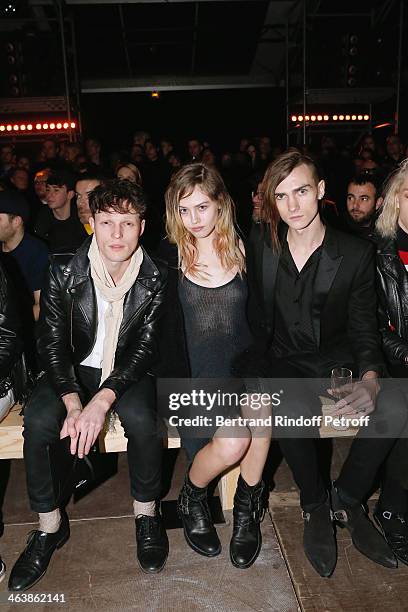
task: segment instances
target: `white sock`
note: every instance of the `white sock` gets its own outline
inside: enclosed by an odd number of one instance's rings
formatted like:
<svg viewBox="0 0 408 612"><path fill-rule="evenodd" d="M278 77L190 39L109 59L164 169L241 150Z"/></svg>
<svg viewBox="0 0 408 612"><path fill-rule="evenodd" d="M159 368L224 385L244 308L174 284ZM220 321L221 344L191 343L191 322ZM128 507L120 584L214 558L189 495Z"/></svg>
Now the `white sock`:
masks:
<svg viewBox="0 0 408 612"><path fill-rule="evenodd" d="M155 516L156 512L156 502L154 501L146 502L142 502L135 500L133 502L134 516L136 517L140 515L151 516Z"/></svg>
<svg viewBox="0 0 408 612"><path fill-rule="evenodd" d="M61 520L61 516L60 509L58 508L50 512L44 513L39 513L39 530L48 533L56 533L60 526Z"/></svg>

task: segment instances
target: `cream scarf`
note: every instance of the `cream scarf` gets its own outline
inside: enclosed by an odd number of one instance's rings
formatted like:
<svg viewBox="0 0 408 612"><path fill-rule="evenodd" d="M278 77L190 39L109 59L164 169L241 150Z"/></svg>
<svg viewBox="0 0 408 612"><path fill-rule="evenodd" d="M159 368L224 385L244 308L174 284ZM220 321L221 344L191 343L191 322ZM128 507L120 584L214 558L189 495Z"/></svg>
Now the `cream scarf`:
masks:
<svg viewBox="0 0 408 612"><path fill-rule="evenodd" d="M90 264L91 276L95 285L102 295L103 299L109 303L105 316L105 335L103 347L103 353L101 383L109 376L113 369L120 328L123 317L123 306L125 296L136 281L143 259L143 252L140 245L131 258L130 262L120 282L116 285L106 268L97 245L95 234L92 239L88 254Z"/></svg>

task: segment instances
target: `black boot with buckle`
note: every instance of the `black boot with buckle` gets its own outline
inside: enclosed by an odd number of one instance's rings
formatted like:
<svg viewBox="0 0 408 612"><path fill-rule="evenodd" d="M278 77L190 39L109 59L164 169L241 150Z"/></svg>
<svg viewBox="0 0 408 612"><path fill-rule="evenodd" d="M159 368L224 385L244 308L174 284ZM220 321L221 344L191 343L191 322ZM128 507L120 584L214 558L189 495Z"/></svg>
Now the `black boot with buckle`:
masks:
<svg viewBox="0 0 408 612"><path fill-rule="evenodd" d="M376 522L397 559L407 565L408 565L408 532L407 515L405 514L395 513L389 510L383 510L377 505L373 514L375 522Z"/></svg>
<svg viewBox="0 0 408 612"><path fill-rule="evenodd" d="M330 577L335 568L337 560L337 549L336 542L332 520L329 495L326 500L312 508L308 509L303 509L302 514L304 521L303 543L305 555L313 567L321 577Z"/></svg>
<svg viewBox="0 0 408 612"><path fill-rule="evenodd" d="M351 503L344 500L345 495L338 491L334 482L332 488L332 505L334 517L339 526L347 529L350 533L354 546L364 555L376 563L388 568L397 568L397 561L391 549L381 534L370 520L363 505L358 502Z"/></svg>
<svg viewBox="0 0 408 612"><path fill-rule="evenodd" d="M259 554L262 543L262 539L260 525L264 513L262 496L264 488L263 480L253 486L249 486L240 474L238 481L236 492L234 497L233 520L233 533L230 545L230 558L233 565L239 568L248 568L253 564Z"/></svg>
<svg viewBox="0 0 408 612"><path fill-rule="evenodd" d="M207 487L202 488L198 487L191 482L187 474L184 484L179 495L177 506L178 515L182 520L185 538L190 547L196 552L205 556L210 557L217 556L221 551L221 544L214 526L208 505L207 494Z"/></svg>

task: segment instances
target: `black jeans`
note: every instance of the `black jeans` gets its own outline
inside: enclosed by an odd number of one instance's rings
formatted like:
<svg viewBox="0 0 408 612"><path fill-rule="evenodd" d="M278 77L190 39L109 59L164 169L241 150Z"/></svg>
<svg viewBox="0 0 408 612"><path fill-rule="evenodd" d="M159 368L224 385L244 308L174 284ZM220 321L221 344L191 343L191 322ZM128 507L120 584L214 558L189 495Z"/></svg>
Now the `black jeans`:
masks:
<svg viewBox="0 0 408 612"><path fill-rule="evenodd" d="M114 409L118 415L128 440L127 450L132 498L142 502L152 501L159 498L161 493L161 467L163 442L159 432L156 405L154 380L147 375L131 386L114 405ZM49 512L57 507L49 462L48 445L58 441L62 425L66 416L66 410L64 404L56 395L45 375L40 381L24 410L24 456L26 469L28 493L32 510L38 512ZM78 366L77 375L82 388L81 400L84 406L98 390L101 371L93 368Z"/></svg>
<svg viewBox="0 0 408 612"><path fill-rule="evenodd" d="M346 497L360 503L369 492L380 467L406 426L408 418L407 404L403 393L396 388L390 388L378 394L375 411L371 414L368 426L361 429L354 440L336 483ZM302 508L307 511L312 509L326 498L327 493L318 459L317 447L318 439L293 437L293 430L283 428L278 436L278 441L284 456L292 472L296 483L300 490L300 499ZM290 396L290 389L285 390L289 416L311 416L316 415L320 402L306 382L302 387L302 396L297 392ZM268 373L271 378L286 378L305 379L312 376L297 364L281 359L273 359L268 362ZM376 438L376 432L387 432L387 436ZM316 428L316 438L318 433Z"/></svg>

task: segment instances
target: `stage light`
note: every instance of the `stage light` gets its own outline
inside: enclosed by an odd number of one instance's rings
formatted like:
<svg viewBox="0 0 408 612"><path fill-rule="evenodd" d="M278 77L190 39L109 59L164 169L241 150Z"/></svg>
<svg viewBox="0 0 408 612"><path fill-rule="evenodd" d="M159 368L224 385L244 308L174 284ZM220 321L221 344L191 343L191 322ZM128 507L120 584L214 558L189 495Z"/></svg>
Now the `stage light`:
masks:
<svg viewBox="0 0 408 612"><path fill-rule="evenodd" d="M358 115L357 117L358 121L362 121L363 117L362 115Z"/></svg>
<svg viewBox="0 0 408 612"><path fill-rule="evenodd" d="M346 115L345 118L346 121L350 121L350 115Z"/></svg>
<svg viewBox="0 0 408 612"><path fill-rule="evenodd" d="M67 122L64 122L63 124L63 128L66 129L68 129L69 125Z"/></svg>
<svg viewBox="0 0 408 612"><path fill-rule="evenodd" d="M156 90L155 90L151 92L151 97L154 99L159 99L160 95L158 91Z"/></svg>
<svg viewBox="0 0 408 612"><path fill-rule="evenodd" d="M40 130L42 129L42 125L39 123L37 123L35 127L37 129L35 130Z"/></svg>
<svg viewBox="0 0 408 612"><path fill-rule="evenodd" d="M369 120L369 115L365 114L367 115L364 115L364 120L367 121Z"/></svg>
<svg viewBox="0 0 408 612"><path fill-rule="evenodd" d="M54 123L50 123L49 126L50 129L53 130L55 129L55 125Z"/></svg>
<svg viewBox="0 0 408 612"><path fill-rule="evenodd" d="M59 131L62 127L62 122L61 124L60 122L56 124L56 127Z"/></svg>
<svg viewBox="0 0 408 612"><path fill-rule="evenodd" d="M5 126L4 125L0 125L0 131L3 131L1 132L5 131Z"/></svg>
<svg viewBox="0 0 408 612"><path fill-rule="evenodd" d="M302 122L303 120L303 116L301 115L298 116L298 121Z"/></svg>
<svg viewBox="0 0 408 612"><path fill-rule="evenodd" d="M44 123L42 126L44 130L47 130L49 126L48 127L48 123Z"/></svg>
<svg viewBox="0 0 408 612"><path fill-rule="evenodd" d="M328 121L329 120L329 116L328 115L324 115L323 117L324 121Z"/></svg>
<svg viewBox="0 0 408 612"><path fill-rule="evenodd" d="M351 118L352 121L355 121L357 117L355 116L357 115L352 115Z"/></svg>
<svg viewBox="0 0 408 612"><path fill-rule="evenodd" d="M322 115L318 115L317 118L318 121L322 121L323 118Z"/></svg>
<svg viewBox="0 0 408 612"><path fill-rule="evenodd" d="M297 116L296 115L292 115L291 117L291 121L294 122L298 121L297 120Z"/></svg>
<svg viewBox="0 0 408 612"><path fill-rule="evenodd" d="M333 115L333 117L332 117L334 121L337 121L338 117L338 115Z"/></svg>
<svg viewBox="0 0 408 612"><path fill-rule="evenodd" d="M30 131L34 128L33 127L32 124L28 124L27 126L27 130Z"/></svg>
<svg viewBox="0 0 408 612"><path fill-rule="evenodd" d="M305 121L310 121L310 116L309 115L305 115Z"/></svg>
<svg viewBox="0 0 408 612"><path fill-rule="evenodd" d="M11 131L12 130L12 126L11 125L7 125L6 129L8 130L6 131Z"/></svg>
<svg viewBox="0 0 408 612"><path fill-rule="evenodd" d="M27 130L26 129L26 125L25 124L21 124L20 126L20 130L23 131Z"/></svg>
<svg viewBox="0 0 408 612"><path fill-rule="evenodd" d="M311 115L311 120L313 123L316 119L316 116L315 115Z"/></svg>
<svg viewBox="0 0 408 612"><path fill-rule="evenodd" d="M19 129L19 125L15 124L13 126L13 130L16 131L20 130Z"/></svg>
<svg viewBox="0 0 408 612"><path fill-rule="evenodd" d="M344 115L339 115L339 120L342 121L344 120Z"/></svg>
<svg viewBox="0 0 408 612"><path fill-rule="evenodd" d="M71 124L70 125L72 129L75 129L76 125L76 123L75 122L71 122Z"/></svg>

